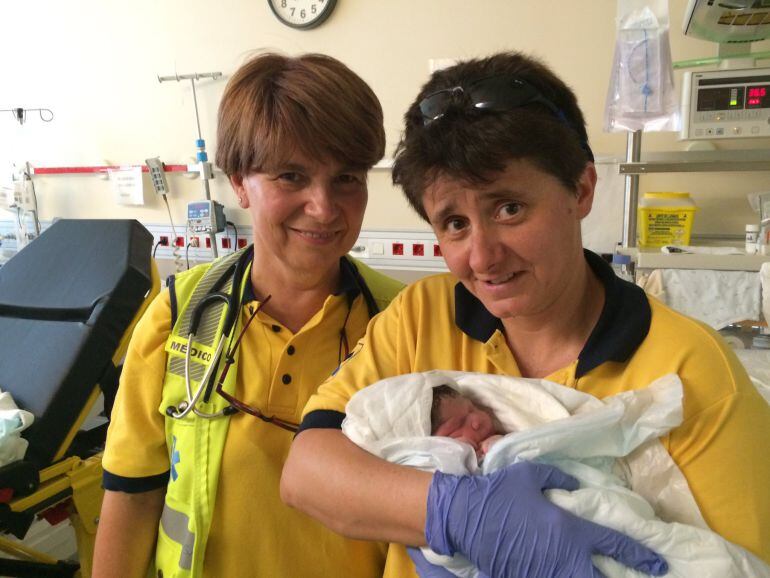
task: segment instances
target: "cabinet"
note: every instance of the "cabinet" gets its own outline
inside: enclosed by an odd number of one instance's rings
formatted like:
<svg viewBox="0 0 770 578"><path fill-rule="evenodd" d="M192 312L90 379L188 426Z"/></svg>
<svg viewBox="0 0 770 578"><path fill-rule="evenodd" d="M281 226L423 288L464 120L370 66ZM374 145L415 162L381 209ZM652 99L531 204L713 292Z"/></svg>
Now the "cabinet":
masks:
<svg viewBox="0 0 770 578"><path fill-rule="evenodd" d="M622 247L632 253L636 247L639 180L641 175L659 173L751 172L756 171L770 171L770 150L764 149L751 150L685 151L645 155L644 161L641 154L642 135L641 130L628 134L626 162L619 164L619 173L626 176L624 197L623 233ZM735 270L758 270L763 262L770 261L770 255L724 255L664 254L658 251L637 251L635 255L636 268L673 268Z"/></svg>

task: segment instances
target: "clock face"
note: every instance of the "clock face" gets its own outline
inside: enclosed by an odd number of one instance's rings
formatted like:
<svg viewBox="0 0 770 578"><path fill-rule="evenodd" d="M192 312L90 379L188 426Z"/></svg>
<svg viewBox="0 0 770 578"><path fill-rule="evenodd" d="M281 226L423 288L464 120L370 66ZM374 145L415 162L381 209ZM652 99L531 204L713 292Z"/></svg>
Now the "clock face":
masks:
<svg viewBox="0 0 770 578"><path fill-rule="evenodd" d="M281 22L289 26L300 29L307 29L316 27L329 17L335 6L337 0L268 0L269 5L276 16Z"/></svg>

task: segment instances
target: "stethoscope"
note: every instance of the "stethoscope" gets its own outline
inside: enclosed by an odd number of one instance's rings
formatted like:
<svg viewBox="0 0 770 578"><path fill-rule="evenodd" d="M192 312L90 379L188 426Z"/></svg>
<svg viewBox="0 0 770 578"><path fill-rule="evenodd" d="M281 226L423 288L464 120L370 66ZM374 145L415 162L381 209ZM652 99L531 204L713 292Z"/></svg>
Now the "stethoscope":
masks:
<svg viewBox="0 0 770 578"><path fill-rule="evenodd" d="M185 355L184 374L187 399L176 406L170 405L166 410L166 415L174 419L182 419L192 412L201 418L212 419L231 415L240 411L232 404L214 413L204 412L197 407L201 397L205 403L210 399L215 383L215 373L220 364L226 341L230 340L225 357L225 366L219 381L220 387L224 381L227 371L234 361L234 353L243 334L260 309L271 297L265 298L251 314L244 326L237 341L233 345L235 322L243 304L243 278L253 253L251 249L244 252L234 266L227 268L196 306L191 315ZM190 372L190 360L193 341L196 335L206 309L219 302L228 308L220 336L211 359L194 393L191 385ZM366 303L370 318L378 313L379 309L371 292L355 266L348 259L343 258L340 263L352 276ZM341 332L343 338L347 321L354 297L348 294L348 311ZM232 282L229 294L220 290L231 276Z"/></svg>

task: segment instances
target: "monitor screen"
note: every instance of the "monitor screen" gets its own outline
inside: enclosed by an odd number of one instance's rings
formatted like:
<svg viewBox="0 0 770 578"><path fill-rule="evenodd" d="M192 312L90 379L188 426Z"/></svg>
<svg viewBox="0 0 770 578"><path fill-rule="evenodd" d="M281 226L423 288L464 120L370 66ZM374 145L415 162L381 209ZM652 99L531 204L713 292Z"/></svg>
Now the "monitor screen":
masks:
<svg viewBox="0 0 770 578"><path fill-rule="evenodd" d="M736 110L744 108L744 87L739 87L699 88L697 96L697 111L709 111Z"/></svg>
<svg viewBox="0 0 770 578"><path fill-rule="evenodd" d="M747 87L746 104L746 108L749 109L770 108L770 91L768 91L769 85L756 85Z"/></svg>

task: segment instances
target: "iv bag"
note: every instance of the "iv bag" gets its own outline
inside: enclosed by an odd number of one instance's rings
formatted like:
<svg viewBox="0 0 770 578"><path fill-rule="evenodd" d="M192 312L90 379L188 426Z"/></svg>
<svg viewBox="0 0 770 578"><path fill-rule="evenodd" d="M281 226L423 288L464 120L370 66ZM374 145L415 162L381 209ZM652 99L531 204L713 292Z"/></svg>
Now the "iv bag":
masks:
<svg viewBox="0 0 770 578"><path fill-rule="evenodd" d="M605 108L605 131L612 132L641 130L646 131L679 131L680 120L678 99L675 92L668 31L668 9L666 0L618 0L617 36L612 70Z"/></svg>

